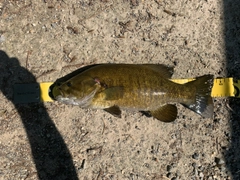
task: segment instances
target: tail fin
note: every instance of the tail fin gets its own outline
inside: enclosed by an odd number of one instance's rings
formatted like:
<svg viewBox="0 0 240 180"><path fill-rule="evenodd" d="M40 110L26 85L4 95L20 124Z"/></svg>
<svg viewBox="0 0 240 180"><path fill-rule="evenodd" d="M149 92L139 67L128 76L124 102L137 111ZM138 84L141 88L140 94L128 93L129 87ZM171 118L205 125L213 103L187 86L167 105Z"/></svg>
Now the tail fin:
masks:
<svg viewBox="0 0 240 180"><path fill-rule="evenodd" d="M196 89L195 96L195 101L194 101L191 103L187 104L183 104L183 105L197 113L206 118L212 118L213 116L213 108L214 110L213 101L211 96L211 92L213 84L213 75L203 75L205 76L197 77L196 80L186 83L186 87L187 86L190 88Z"/></svg>

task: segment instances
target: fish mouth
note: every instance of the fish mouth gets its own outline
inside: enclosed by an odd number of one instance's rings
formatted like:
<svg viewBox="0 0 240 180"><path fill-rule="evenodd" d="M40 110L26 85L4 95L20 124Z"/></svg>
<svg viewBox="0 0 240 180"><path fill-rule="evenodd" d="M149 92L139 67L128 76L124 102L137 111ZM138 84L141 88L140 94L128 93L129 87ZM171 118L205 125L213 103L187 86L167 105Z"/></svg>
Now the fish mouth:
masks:
<svg viewBox="0 0 240 180"><path fill-rule="evenodd" d="M53 93L53 89L55 85L53 84L49 87L48 92L48 94L51 99L56 100L54 97L52 91Z"/></svg>
<svg viewBox="0 0 240 180"><path fill-rule="evenodd" d="M57 100L58 96L61 95L62 97L63 94L57 85L55 83L51 85L48 90L48 94L51 99L56 100Z"/></svg>
<svg viewBox="0 0 240 180"><path fill-rule="evenodd" d="M88 94L83 97L76 97L72 95L68 95L64 93L61 89L58 84L54 83L49 88L48 93L49 97L51 97L54 101L58 101L65 104L77 105L81 107L86 107L90 106L92 99L96 93L98 89L99 88L97 88L93 90Z"/></svg>

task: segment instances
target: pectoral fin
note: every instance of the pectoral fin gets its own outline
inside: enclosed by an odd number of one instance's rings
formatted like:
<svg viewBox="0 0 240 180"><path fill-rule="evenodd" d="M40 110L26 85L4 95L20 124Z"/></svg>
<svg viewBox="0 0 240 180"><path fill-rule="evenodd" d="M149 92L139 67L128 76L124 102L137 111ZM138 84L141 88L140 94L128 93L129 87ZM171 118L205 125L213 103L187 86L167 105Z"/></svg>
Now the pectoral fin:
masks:
<svg viewBox="0 0 240 180"><path fill-rule="evenodd" d="M115 105L108 108L105 108L104 110L109 113L116 117L122 118L121 117L121 111L119 107Z"/></svg>
<svg viewBox="0 0 240 180"><path fill-rule="evenodd" d="M153 111L150 111L151 115L157 119L163 122L172 122L176 119L177 115L177 108L176 106L171 104L166 104L168 105L165 105Z"/></svg>
<svg viewBox="0 0 240 180"><path fill-rule="evenodd" d="M106 89L102 92L100 92L105 94L105 100L117 100L122 98L124 93L124 88L122 87L111 87Z"/></svg>

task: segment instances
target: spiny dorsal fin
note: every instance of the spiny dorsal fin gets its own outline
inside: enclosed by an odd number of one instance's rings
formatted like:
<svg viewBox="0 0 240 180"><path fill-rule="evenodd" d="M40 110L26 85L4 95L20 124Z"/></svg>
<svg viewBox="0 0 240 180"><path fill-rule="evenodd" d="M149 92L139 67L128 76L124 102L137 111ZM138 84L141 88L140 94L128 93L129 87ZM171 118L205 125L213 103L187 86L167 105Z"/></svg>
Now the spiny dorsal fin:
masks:
<svg viewBox="0 0 240 180"><path fill-rule="evenodd" d="M153 70L157 71L158 72L163 76L161 77L167 78L171 78L171 77L173 73L174 72L173 67L168 66L160 64L142 64L145 66L152 69Z"/></svg>

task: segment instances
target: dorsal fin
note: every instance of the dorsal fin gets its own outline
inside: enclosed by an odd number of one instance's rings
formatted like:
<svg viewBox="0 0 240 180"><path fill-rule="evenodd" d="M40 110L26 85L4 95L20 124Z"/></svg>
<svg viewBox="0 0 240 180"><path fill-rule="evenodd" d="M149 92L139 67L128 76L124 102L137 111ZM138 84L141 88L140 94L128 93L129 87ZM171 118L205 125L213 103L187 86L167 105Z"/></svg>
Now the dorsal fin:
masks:
<svg viewBox="0 0 240 180"><path fill-rule="evenodd" d="M155 71L159 72L162 76L162 77L167 78L171 78L171 77L173 73L174 72L173 67L168 66L160 64L142 64L145 66Z"/></svg>

